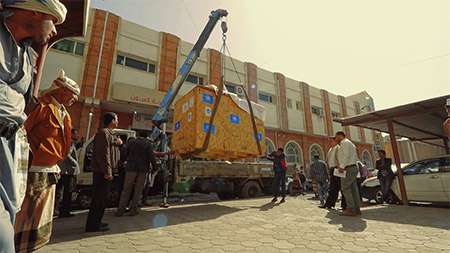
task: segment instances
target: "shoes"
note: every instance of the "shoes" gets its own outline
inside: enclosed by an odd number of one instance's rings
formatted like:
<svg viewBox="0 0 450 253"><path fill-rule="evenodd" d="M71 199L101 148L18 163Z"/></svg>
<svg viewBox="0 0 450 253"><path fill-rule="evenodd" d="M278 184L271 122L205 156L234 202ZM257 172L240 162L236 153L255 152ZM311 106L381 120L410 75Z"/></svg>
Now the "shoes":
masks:
<svg viewBox="0 0 450 253"><path fill-rule="evenodd" d="M277 197L275 197L270 201L273 202L277 202L278 198L277 200Z"/></svg>
<svg viewBox="0 0 450 253"><path fill-rule="evenodd" d="M134 211L131 211L130 209L130 216L135 216L139 214L139 211L138 210Z"/></svg>
<svg viewBox="0 0 450 253"><path fill-rule="evenodd" d="M338 214L341 216L357 216L357 213L349 210L345 210L342 212Z"/></svg>
<svg viewBox="0 0 450 253"><path fill-rule="evenodd" d="M73 214L68 213L70 214L62 214L58 215L58 218L68 218L76 216Z"/></svg>
<svg viewBox="0 0 450 253"><path fill-rule="evenodd" d="M284 203L285 201L285 197L281 197L283 198L281 199L280 203Z"/></svg>
<svg viewBox="0 0 450 253"><path fill-rule="evenodd" d="M145 205L141 204L138 204L138 207L143 207Z"/></svg>
<svg viewBox="0 0 450 253"><path fill-rule="evenodd" d="M319 208L323 208L323 209L327 208L327 209L332 207L327 206L322 204L322 205L319 206Z"/></svg>
<svg viewBox="0 0 450 253"><path fill-rule="evenodd" d="M362 215L362 214L361 210L357 210L356 213L358 215Z"/></svg>
<svg viewBox="0 0 450 253"><path fill-rule="evenodd" d="M123 212L116 212L115 215L117 217L122 217L123 216Z"/></svg>
<svg viewBox="0 0 450 253"><path fill-rule="evenodd" d="M100 232L109 231L110 229L109 227L105 226L101 226L97 229L92 229L94 230L90 229L85 229L85 232L98 232L96 231Z"/></svg>
<svg viewBox="0 0 450 253"><path fill-rule="evenodd" d="M104 227L110 226L108 225L110 224L101 222L101 226Z"/></svg>

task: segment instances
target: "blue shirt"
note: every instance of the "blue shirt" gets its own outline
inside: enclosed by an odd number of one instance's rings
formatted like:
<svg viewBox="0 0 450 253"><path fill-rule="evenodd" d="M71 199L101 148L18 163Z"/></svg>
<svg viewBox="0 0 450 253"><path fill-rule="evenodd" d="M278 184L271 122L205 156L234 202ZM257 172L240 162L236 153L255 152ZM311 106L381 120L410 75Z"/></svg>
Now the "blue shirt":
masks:
<svg viewBox="0 0 450 253"><path fill-rule="evenodd" d="M285 160L285 155L283 154L280 156L279 157L276 153L276 151L275 151L268 155L268 158L269 160L274 162L274 172L281 172L286 171L286 169L282 163L283 160Z"/></svg>

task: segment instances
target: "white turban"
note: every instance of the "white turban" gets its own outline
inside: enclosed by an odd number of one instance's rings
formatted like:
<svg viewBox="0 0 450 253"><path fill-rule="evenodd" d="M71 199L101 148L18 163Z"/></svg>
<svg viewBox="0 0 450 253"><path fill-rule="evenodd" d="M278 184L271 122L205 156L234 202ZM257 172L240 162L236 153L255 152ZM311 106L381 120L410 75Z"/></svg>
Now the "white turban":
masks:
<svg viewBox="0 0 450 253"><path fill-rule="evenodd" d="M63 23L66 17L67 11L66 7L58 0L0 0L0 9L3 9L5 7L16 8L39 12L51 15L57 18L56 24L60 24Z"/></svg>
<svg viewBox="0 0 450 253"><path fill-rule="evenodd" d="M73 80L65 76L65 72L61 68L59 75L59 77L54 80L50 88L43 90L39 93L39 97L41 97L49 93L54 90L58 89L59 88L65 87L71 90L74 94L79 95L80 95L80 88L78 84Z"/></svg>

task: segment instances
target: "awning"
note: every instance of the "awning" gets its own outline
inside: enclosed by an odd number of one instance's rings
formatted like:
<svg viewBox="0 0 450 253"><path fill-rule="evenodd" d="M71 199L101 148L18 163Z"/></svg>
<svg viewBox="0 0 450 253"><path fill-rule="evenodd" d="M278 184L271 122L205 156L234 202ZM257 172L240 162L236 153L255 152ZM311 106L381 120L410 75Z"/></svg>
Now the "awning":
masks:
<svg viewBox="0 0 450 253"><path fill-rule="evenodd" d="M447 118L447 114L445 108L446 100L450 95L447 95L439 97L399 106L391 108L362 114L343 118L337 118L333 120L340 123L344 126L352 125L375 130L377 131L389 133L387 120L391 120L395 131L395 135L399 137L404 137L414 141L420 141L437 146L444 147L444 141L447 137L444 131L443 123Z"/></svg>

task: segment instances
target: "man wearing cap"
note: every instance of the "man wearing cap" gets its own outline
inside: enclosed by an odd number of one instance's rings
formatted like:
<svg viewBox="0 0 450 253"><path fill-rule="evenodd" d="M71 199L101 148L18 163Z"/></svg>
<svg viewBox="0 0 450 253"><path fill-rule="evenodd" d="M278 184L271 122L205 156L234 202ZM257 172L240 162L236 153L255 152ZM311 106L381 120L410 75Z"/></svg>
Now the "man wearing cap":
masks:
<svg viewBox="0 0 450 253"><path fill-rule="evenodd" d="M17 215L15 226L15 237L16 251L27 251L34 250L42 246L49 241L52 228L52 219L54 208L55 186L58 180L60 170L57 164L66 158L69 153L71 145L71 119L65 107L71 106L78 98L80 91L78 84L66 76L62 69L58 78L54 80L50 88L39 93L39 100L40 104L31 112L25 124L25 128L28 134L28 138L33 156L33 160L28 174L27 189L23 205L21 210Z"/></svg>
<svg viewBox="0 0 450 253"><path fill-rule="evenodd" d="M447 98L446 102L446 106L445 107L448 115L448 119L444 122L444 128L445 132L450 140L450 98Z"/></svg>
<svg viewBox="0 0 450 253"><path fill-rule="evenodd" d="M14 238L13 225L15 216L21 205L19 190L21 186L16 179L19 158L16 149L26 143L25 133L21 128L27 117L24 110L31 97L33 88L33 60L35 56L30 43L45 44L56 32L55 24L59 24L64 21L67 10L58 0L0 0L0 122L0 252L14 252L13 236ZM23 189L27 185L23 184Z"/></svg>

